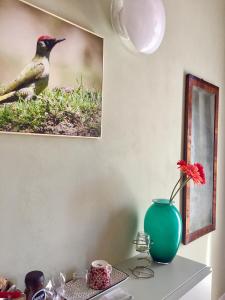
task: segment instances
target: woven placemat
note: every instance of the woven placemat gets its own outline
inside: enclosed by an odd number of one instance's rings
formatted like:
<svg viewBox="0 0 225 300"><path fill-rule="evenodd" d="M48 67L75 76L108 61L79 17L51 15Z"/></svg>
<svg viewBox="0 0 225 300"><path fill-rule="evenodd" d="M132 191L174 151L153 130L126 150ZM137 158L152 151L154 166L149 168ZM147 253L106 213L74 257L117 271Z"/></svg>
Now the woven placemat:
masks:
<svg viewBox="0 0 225 300"><path fill-rule="evenodd" d="M110 286L106 289L102 290L94 290L88 287L85 278L82 278L75 280L70 281L66 283L65 290L63 297L68 300L78 300L78 299L82 300L86 300L91 299L100 294L108 290L127 279L129 276L125 273L113 267L112 269Z"/></svg>

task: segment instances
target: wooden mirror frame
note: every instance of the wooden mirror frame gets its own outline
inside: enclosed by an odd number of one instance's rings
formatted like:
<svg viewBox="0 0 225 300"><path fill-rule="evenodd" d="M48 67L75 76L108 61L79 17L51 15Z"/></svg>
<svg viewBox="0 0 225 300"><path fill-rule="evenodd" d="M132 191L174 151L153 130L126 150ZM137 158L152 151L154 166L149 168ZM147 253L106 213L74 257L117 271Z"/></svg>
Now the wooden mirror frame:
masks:
<svg viewBox="0 0 225 300"><path fill-rule="evenodd" d="M218 115L219 93L219 88L216 86L197 77L187 73L186 78L185 103L185 116L184 139L184 158L187 162L192 163L191 158L192 136L192 113L193 89L194 87L199 88L203 90L207 93L214 95L215 102L214 109L214 133L213 156L213 176L212 185L213 183L212 192L212 209L210 210L211 216L211 223L206 226L202 228L197 229L196 231L190 232L190 220L191 216L190 209L190 182L186 185L183 191L183 206L182 204L183 212L183 243L186 244L214 230L216 226L216 186L217 164L217 151L218 129Z"/></svg>

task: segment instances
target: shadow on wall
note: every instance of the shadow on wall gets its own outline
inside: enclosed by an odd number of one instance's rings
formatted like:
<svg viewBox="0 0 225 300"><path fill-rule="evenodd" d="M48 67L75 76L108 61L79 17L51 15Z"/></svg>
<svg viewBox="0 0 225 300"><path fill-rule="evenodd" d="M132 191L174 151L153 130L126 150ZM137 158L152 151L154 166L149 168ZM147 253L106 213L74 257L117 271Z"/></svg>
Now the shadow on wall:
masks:
<svg viewBox="0 0 225 300"><path fill-rule="evenodd" d="M95 2L97 1L83 0L76 0L76 4L74 4L74 1L68 0L64 0L63 3L60 3L60 12L57 8L54 1L47 1L44 7L42 2L40 6L41 7L72 22L77 24L91 31L97 32L95 31L99 29L101 32L104 27L104 29L112 31L111 21L110 16L111 0L106 0ZM79 15L79 19L76 18L75 8ZM54 6L49 2L54 2ZM91 26L87 24L95 24ZM35 0L35 5L37 2ZM62 8L65 7L65 9Z"/></svg>
<svg viewBox="0 0 225 300"><path fill-rule="evenodd" d="M76 2L76 8L81 12L83 12L83 17L85 17L89 16L89 17L93 16L93 21L98 20L96 19L100 20L101 24L103 24L102 20L105 19L106 23L110 26L111 26L110 18L111 0L106 0L99 2L91 1L91 2L88 0L85 1L83 0L79 2ZM99 16L99 18L96 18L96 16Z"/></svg>
<svg viewBox="0 0 225 300"><path fill-rule="evenodd" d="M87 262L94 260L92 259L97 259L102 258L109 261L113 264L118 263L118 261L122 260L128 257L133 247L132 242L137 226L137 219L136 212L128 207L127 207L111 215L108 221L108 223L105 227L102 233L99 237L99 244L97 241L95 249L91 249L91 250L87 255Z"/></svg>
<svg viewBox="0 0 225 300"><path fill-rule="evenodd" d="M133 203L129 188L120 175L111 171L110 176L99 179L92 180L91 182L87 180L85 185L80 188L74 201L70 201L68 209L68 222L67 226L73 230L72 237L73 240L70 245L76 253L74 258L76 263L76 267L81 268L88 267L91 261L98 259L102 259L106 260L112 264L114 264L130 256L133 247L132 242L136 233L137 225L137 210Z"/></svg>

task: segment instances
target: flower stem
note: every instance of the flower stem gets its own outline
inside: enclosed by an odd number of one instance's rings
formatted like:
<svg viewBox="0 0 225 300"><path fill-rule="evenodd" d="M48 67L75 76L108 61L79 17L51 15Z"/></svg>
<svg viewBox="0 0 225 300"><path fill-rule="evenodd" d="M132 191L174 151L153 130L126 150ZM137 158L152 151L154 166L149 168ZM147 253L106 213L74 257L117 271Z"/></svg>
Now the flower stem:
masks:
<svg viewBox="0 0 225 300"><path fill-rule="evenodd" d="M181 180L183 176L181 176L175 185L172 191L170 198L170 200L173 199L172 197L175 190L177 186Z"/></svg>
<svg viewBox="0 0 225 300"><path fill-rule="evenodd" d="M181 185L170 199L170 204L174 198L177 194L187 183L191 178L190 177L186 178L186 179Z"/></svg>

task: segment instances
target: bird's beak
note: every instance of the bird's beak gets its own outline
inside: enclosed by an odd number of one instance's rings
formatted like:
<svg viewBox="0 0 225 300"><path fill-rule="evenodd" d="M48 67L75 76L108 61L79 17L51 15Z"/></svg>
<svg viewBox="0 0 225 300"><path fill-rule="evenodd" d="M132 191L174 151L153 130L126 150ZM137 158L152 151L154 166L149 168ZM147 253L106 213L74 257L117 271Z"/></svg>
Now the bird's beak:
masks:
<svg viewBox="0 0 225 300"><path fill-rule="evenodd" d="M61 38L63 39L56 39L55 44L59 43L65 40L65 38Z"/></svg>

